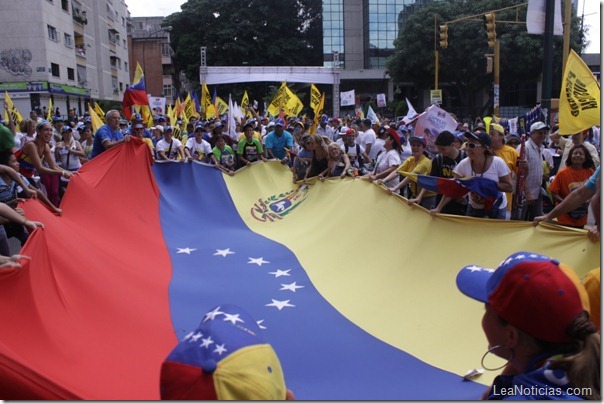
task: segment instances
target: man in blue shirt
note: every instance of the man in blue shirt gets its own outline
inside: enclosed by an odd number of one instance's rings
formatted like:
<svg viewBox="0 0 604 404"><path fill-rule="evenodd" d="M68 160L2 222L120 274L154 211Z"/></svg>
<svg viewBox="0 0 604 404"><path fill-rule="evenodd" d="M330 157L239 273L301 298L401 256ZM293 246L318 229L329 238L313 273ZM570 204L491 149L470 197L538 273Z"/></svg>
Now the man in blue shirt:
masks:
<svg viewBox="0 0 604 404"><path fill-rule="evenodd" d="M282 119L278 118L275 122L274 130L267 135L265 139L265 148L267 151L269 159L276 159L280 160L282 164L288 164L290 160L287 154L293 152L294 141L291 133L284 130L284 124Z"/></svg>
<svg viewBox="0 0 604 404"><path fill-rule="evenodd" d="M124 142L130 141L131 137L130 135L123 135L119 128L120 120L120 113L116 110L110 110L105 115L107 123L99 128L94 135L93 146L91 154L91 158L95 157L107 150Z"/></svg>

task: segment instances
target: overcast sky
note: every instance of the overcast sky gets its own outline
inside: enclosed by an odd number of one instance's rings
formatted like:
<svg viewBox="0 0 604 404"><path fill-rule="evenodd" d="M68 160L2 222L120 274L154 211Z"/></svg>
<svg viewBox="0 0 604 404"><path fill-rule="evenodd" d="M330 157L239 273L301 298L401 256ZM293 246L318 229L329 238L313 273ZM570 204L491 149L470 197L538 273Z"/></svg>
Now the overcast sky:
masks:
<svg viewBox="0 0 604 404"><path fill-rule="evenodd" d="M187 1L182 0L125 0L132 17L151 16L165 16L181 11L179 6ZM590 28L589 33L589 39L591 43L587 46L586 53L598 53L600 50L600 33L601 17L600 8L601 2L593 0L578 0L578 12L579 16L584 12L584 24Z"/></svg>

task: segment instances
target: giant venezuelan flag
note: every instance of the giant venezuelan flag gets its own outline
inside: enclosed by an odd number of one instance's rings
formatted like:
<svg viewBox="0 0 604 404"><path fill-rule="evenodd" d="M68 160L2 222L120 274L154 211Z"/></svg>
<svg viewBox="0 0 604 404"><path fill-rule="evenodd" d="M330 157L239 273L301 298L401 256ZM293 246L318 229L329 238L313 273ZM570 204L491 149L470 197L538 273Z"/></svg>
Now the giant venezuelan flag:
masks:
<svg viewBox="0 0 604 404"><path fill-rule="evenodd" d="M388 195L379 187L359 179L330 180L299 188L291 182L291 172L277 163L258 163L228 178L214 168L195 163L153 164L147 146L135 140L111 149L86 164L72 180L62 204L63 217L55 217L35 200L24 205L28 218L42 220L47 228L35 230L22 252L33 257L21 270L0 272L0 398L107 399L158 399L160 366L177 341L193 330L207 310L224 302L244 306L260 323L280 358L287 383L299 399L477 399L494 375L485 375L476 382L463 381L459 375L478 366L487 345L479 323L484 308L457 292L454 280L459 267L471 263L493 266L512 252L522 249L557 256L583 273L599 265L599 245L588 242L584 231L563 230L557 227L443 216L434 218L420 208L407 206L400 198Z"/></svg>

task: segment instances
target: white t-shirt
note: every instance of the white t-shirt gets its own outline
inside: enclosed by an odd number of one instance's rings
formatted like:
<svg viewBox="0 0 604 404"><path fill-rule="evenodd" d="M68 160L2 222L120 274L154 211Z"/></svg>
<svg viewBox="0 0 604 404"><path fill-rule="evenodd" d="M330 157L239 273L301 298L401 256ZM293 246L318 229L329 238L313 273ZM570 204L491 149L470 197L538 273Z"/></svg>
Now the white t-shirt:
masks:
<svg viewBox="0 0 604 404"><path fill-rule="evenodd" d="M389 168L393 166L397 167L401 165L401 161L398 152L393 149L387 152L381 152L377 158L376 165L376 169L375 173L379 174L385 171ZM384 184L388 187L391 188L395 186L399 183L399 177L398 175L393 179Z"/></svg>
<svg viewBox="0 0 604 404"><path fill-rule="evenodd" d="M471 162L469 157L464 158L453 170L454 173L462 177L480 177L490 179L498 183L499 183L499 178L507 175L511 172L504 160L497 156L493 156L493 161L487 171L481 174L477 174L473 171ZM483 209L485 204L476 203L473 198L469 198L469 201L473 208L478 209ZM498 207L501 209L507 207L507 199L505 193L502 193L502 204Z"/></svg>
<svg viewBox="0 0 604 404"><path fill-rule="evenodd" d="M373 144L370 150L369 157L374 161L380 151L383 150L382 154L383 153L385 152L384 146L385 142L385 140L378 138L377 138Z"/></svg>
<svg viewBox="0 0 604 404"><path fill-rule="evenodd" d="M164 151L164 153L168 159L176 159L178 155L178 147L182 147L182 143L176 138L172 138L172 146L170 150L170 143L166 141L164 137L157 142L156 149L158 151ZM170 151L168 156L168 150Z"/></svg>
<svg viewBox="0 0 604 404"><path fill-rule="evenodd" d="M195 137L191 137L186 142L185 146L189 151L194 160L199 160L206 161L207 157L212 153L212 148L210 144L205 140L201 138L201 143L197 143Z"/></svg>

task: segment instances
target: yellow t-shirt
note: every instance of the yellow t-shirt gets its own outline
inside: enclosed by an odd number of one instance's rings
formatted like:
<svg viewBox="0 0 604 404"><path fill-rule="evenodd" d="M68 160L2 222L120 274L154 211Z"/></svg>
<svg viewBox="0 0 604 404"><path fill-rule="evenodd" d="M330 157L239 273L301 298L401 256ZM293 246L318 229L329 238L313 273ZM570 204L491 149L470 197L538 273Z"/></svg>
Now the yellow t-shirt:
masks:
<svg viewBox="0 0 604 404"><path fill-rule="evenodd" d="M430 175L431 169L431 160L423 154L418 161L412 156L408 158L404 161L402 165L397 168L397 172L412 172L417 174ZM413 180L409 185L413 196L418 196L422 188L415 182ZM430 197L436 195L436 192L427 191L423 197Z"/></svg>
<svg viewBox="0 0 604 404"><path fill-rule="evenodd" d="M497 150L494 150L495 155L503 159L506 164L511 171L512 175L512 180L515 185L517 169L518 151L512 147L505 145L503 147ZM511 211L513 198L512 192L506 193L508 203L506 207L508 211Z"/></svg>

